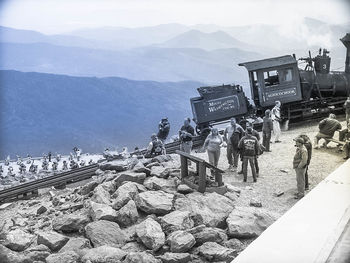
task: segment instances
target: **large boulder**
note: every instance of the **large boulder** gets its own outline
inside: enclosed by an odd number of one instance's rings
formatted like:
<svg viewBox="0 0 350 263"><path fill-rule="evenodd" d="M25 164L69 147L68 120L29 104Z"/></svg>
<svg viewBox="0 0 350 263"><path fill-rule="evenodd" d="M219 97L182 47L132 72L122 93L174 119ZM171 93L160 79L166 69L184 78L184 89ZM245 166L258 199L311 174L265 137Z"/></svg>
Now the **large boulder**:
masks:
<svg viewBox="0 0 350 263"><path fill-rule="evenodd" d="M179 186L178 184L177 191L178 192L182 194L188 194L194 192L194 190L192 188L185 184L180 184Z"/></svg>
<svg viewBox="0 0 350 263"><path fill-rule="evenodd" d="M146 213L151 214L163 215L168 213L172 210L173 206L173 202L174 196L173 194L166 193L162 191L149 191L141 193L135 197L135 202L138 208Z"/></svg>
<svg viewBox="0 0 350 263"><path fill-rule="evenodd" d="M129 242L124 245L121 249L126 252L142 252L147 250L147 249L143 244L133 241L134 242Z"/></svg>
<svg viewBox="0 0 350 263"><path fill-rule="evenodd" d="M229 214L234 209L234 205L232 201L226 197L215 193L206 193L202 194L197 192L186 195L187 196L182 198L177 198L174 205L176 210L185 211L189 211L201 217L205 225L212 227L220 227L222 228L226 226L226 222L225 221Z"/></svg>
<svg viewBox="0 0 350 263"><path fill-rule="evenodd" d="M277 219L277 215L270 213L264 209L259 209L251 207L238 207L233 210L230 214L227 219L228 230L228 234L230 237L243 238L251 238L259 236L261 233Z"/></svg>
<svg viewBox="0 0 350 263"><path fill-rule="evenodd" d="M235 250L224 247L214 242L206 242L198 248L198 254L206 259L210 261L223 261L230 262L234 259L236 255L236 251Z"/></svg>
<svg viewBox="0 0 350 263"><path fill-rule="evenodd" d="M145 167L142 163L143 162L139 162L133 167L133 171L137 173L145 173L147 177L148 176L149 176L151 172L151 170L150 169Z"/></svg>
<svg viewBox="0 0 350 263"><path fill-rule="evenodd" d="M171 161L172 159L173 158L169 155L160 155L153 157L151 161L154 162L159 162L159 163Z"/></svg>
<svg viewBox="0 0 350 263"><path fill-rule="evenodd" d="M170 234L167 240L168 245L169 244L171 252L178 253L186 252L192 248L195 244L195 239L193 235L187 232L179 230L174 232Z"/></svg>
<svg viewBox="0 0 350 263"><path fill-rule="evenodd" d="M138 193L139 192L138 189L137 183L131 182L126 182L126 183L120 186L115 192L112 196L112 198L114 198L112 205L112 207L116 210L118 210L131 200L133 200Z"/></svg>
<svg viewBox="0 0 350 263"><path fill-rule="evenodd" d="M80 257L76 252L72 251L68 251L60 253L56 254L53 254L49 255L46 259L46 263L63 263L61 262L68 263L75 263L79 261L80 259Z"/></svg>
<svg viewBox="0 0 350 263"><path fill-rule="evenodd" d="M227 241L228 238L226 233L223 229L207 227L202 230L198 232L193 234L194 237L197 245L200 245L207 242L215 242L220 244L226 241Z"/></svg>
<svg viewBox="0 0 350 263"><path fill-rule="evenodd" d="M194 222L191 217L191 213L188 211L180 211L176 210L162 217L161 218L161 224L163 229L166 234L169 234L174 231L180 230L184 230L189 229L194 227Z"/></svg>
<svg viewBox="0 0 350 263"><path fill-rule="evenodd" d="M29 260L29 262L34 262L36 261L43 262L41 261L46 262L46 258L50 255L50 249L46 246L42 244L39 244L41 245L30 247L24 251L24 256L26 260ZM1 260L0 262L2 262Z"/></svg>
<svg viewBox="0 0 350 263"><path fill-rule="evenodd" d="M130 171L126 171L118 174L117 175L115 179L113 180L115 185L117 188L121 186L125 181L135 182L140 184L144 184L143 183L146 177L146 174L144 173L138 173Z"/></svg>
<svg viewBox="0 0 350 263"><path fill-rule="evenodd" d="M3 244L7 247L15 251L22 251L29 247L31 245L35 238L35 236L20 229L16 229L11 231L6 234L6 239L5 239Z"/></svg>
<svg viewBox="0 0 350 263"><path fill-rule="evenodd" d="M83 256L81 261L84 263L116 263L120 262L125 258L126 254L124 251L118 248L112 247L106 245L88 250L84 256Z"/></svg>
<svg viewBox="0 0 350 263"><path fill-rule="evenodd" d="M21 254L17 252L15 252L4 246L0 244L0 262L3 263L31 263L30 259L26 258Z"/></svg>
<svg viewBox="0 0 350 263"><path fill-rule="evenodd" d="M104 204L96 203L92 201L90 201L90 215L94 222L95 221L100 220L104 220L116 222L117 220L117 213L111 206Z"/></svg>
<svg viewBox="0 0 350 263"><path fill-rule="evenodd" d="M164 245L165 241L165 235L161 228L160 224L151 218L147 218L147 219L143 221L143 222L136 226L136 233L142 242L146 247L155 251L157 250Z"/></svg>
<svg viewBox="0 0 350 263"><path fill-rule="evenodd" d="M97 181L93 181L89 182L82 186L81 187L79 191L80 194L82 195L86 195L88 194L96 188L99 184Z"/></svg>
<svg viewBox="0 0 350 263"><path fill-rule="evenodd" d="M120 247L124 245L126 241L126 237L125 237L123 232L117 223L104 220L100 220L88 224L85 228L86 237L90 240L94 247L106 245L114 247Z"/></svg>
<svg viewBox="0 0 350 263"><path fill-rule="evenodd" d="M37 233L38 237L37 238L37 243L38 245L42 244L50 248L50 250L55 252L61 249L69 240L69 238L65 236L53 231L47 232L42 232L42 231Z"/></svg>
<svg viewBox="0 0 350 263"><path fill-rule="evenodd" d="M79 254L80 254L83 249L90 249L91 247L90 241L88 239L80 237L72 237L60 250L59 252L61 253L62 252L73 251Z"/></svg>
<svg viewBox="0 0 350 263"><path fill-rule="evenodd" d="M145 252L132 252L128 254L123 262L126 263L138 263L142 262L147 263L161 263L163 262L159 259L155 258L152 254Z"/></svg>
<svg viewBox="0 0 350 263"><path fill-rule="evenodd" d="M116 213L116 222L120 225L124 227L125 227L129 226L133 224L137 221L139 217L136 205L134 201L132 200L131 200L117 212Z"/></svg>
<svg viewBox="0 0 350 263"><path fill-rule="evenodd" d="M155 176L161 178L168 178L170 173L170 169L168 168L162 167L164 166L153 166L151 167L151 171L150 175L153 176Z"/></svg>
<svg viewBox="0 0 350 263"><path fill-rule="evenodd" d="M102 163L99 165L99 169L103 170L101 171L112 170L118 172L126 171L128 168L128 162L124 160L114 160L116 161L111 161Z"/></svg>
<svg viewBox="0 0 350 263"><path fill-rule="evenodd" d="M65 214L58 216L53 219L52 224L53 229L57 231L68 232L77 232L85 227L86 224L90 222L90 221L87 215L83 213L84 214Z"/></svg>
<svg viewBox="0 0 350 263"><path fill-rule="evenodd" d="M144 184L145 187L150 190L161 190L167 192L172 193L176 192L176 187L175 180L172 178L166 179L160 178L153 176L154 177L149 177L145 179Z"/></svg>
<svg viewBox="0 0 350 263"><path fill-rule="evenodd" d="M91 201L93 201L97 203L105 204L110 205L111 203L110 199L111 199L110 193L101 185L99 185L94 189L94 193L92 197L91 196Z"/></svg>
<svg viewBox="0 0 350 263"><path fill-rule="evenodd" d="M223 243L222 245L228 248L230 248L236 250L238 252L242 251L243 250L245 246L243 242L238 239L234 238L231 239L224 242Z"/></svg>
<svg viewBox="0 0 350 263"><path fill-rule="evenodd" d="M188 253L175 253L167 252L164 254L159 256L163 263L186 263L191 261L192 259L190 254Z"/></svg>

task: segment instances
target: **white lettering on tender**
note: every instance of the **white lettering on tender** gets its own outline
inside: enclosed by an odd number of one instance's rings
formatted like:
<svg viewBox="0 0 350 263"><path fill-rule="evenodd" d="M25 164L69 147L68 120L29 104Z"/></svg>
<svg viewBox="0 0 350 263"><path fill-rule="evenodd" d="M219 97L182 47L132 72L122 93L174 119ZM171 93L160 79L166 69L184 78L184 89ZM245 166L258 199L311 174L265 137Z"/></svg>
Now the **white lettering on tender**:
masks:
<svg viewBox="0 0 350 263"><path fill-rule="evenodd" d="M208 101L208 109L210 113L211 113L218 111L224 111L231 110L236 108L235 103L239 108L239 102L237 96L231 96L229 97Z"/></svg>

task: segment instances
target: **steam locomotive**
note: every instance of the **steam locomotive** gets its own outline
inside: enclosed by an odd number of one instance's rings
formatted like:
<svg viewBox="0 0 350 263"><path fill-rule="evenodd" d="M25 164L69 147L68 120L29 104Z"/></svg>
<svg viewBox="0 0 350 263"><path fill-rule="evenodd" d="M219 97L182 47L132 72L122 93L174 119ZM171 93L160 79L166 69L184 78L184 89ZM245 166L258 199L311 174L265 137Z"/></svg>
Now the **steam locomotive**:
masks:
<svg viewBox="0 0 350 263"><path fill-rule="evenodd" d="M298 61L294 54L255 61L240 63L239 66L244 66L248 71L250 87L251 103L245 94L241 86L237 85L229 85L202 87L197 89L201 97L190 98L193 116L198 134L205 134L211 125L220 123L234 117L241 119L253 118L253 123L259 125L258 117L262 117L266 109L271 108L275 105L275 101L282 102L281 113L282 120L296 122L306 119L313 118L317 118L332 112L338 113L343 111L343 105L347 97L350 96L350 33L347 33L340 41L345 45L346 49L345 71L330 71L330 65L331 59L329 53L326 49L320 50L318 56L312 57L310 51L308 57L299 59L299 61L303 61L307 63L304 69L298 69Z"/></svg>

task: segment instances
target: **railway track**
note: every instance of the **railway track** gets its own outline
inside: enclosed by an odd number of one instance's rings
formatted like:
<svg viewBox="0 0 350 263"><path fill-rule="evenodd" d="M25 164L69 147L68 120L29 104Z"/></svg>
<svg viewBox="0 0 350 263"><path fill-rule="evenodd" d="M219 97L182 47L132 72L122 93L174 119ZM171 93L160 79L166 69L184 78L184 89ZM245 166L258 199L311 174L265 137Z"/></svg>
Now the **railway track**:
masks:
<svg viewBox="0 0 350 263"><path fill-rule="evenodd" d="M98 168L98 164L91 165L79 168L65 172L55 174L51 176L15 186L5 189L0 191L0 203L6 202L11 200L25 198L37 194L39 189L55 186L60 186L84 180L92 177L95 173Z"/></svg>
<svg viewBox="0 0 350 263"><path fill-rule="evenodd" d="M60 173L55 173L54 175L44 178L25 183L5 189L0 191L0 203L11 201L17 199L22 199L37 195L39 189L46 188L54 186L64 186L68 184L80 181L91 178L95 173L99 166L97 163L90 165ZM166 151L169 154L173 153L180 148L180 141L175 141L165 145ZM193 148L196 148L202 145L204 139L200 136L193 137ZM141 153L145 153L146 150L142 150Z"/></svg>

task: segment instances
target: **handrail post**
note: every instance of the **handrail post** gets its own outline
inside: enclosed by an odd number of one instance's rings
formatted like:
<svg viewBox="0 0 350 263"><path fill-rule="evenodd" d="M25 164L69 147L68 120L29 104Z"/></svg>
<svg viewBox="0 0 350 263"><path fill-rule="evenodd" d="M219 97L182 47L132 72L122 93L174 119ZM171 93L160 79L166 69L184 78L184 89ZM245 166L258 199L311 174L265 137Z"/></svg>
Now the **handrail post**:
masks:
<svg viewBox="0 0 350 263"><path fill-rule="evenodd" d="M186 157L182 155L180 155L181 169L181 180L182 180L186 177L188 176L188 161Z"/></svg>
<svg viewBox="0 0 350 263"><path fill-rule="evenodd" d="M202 193L204 193L206 188L206 167L204 162L199 162L198 172L199 178L198 191Z"/></svg>

